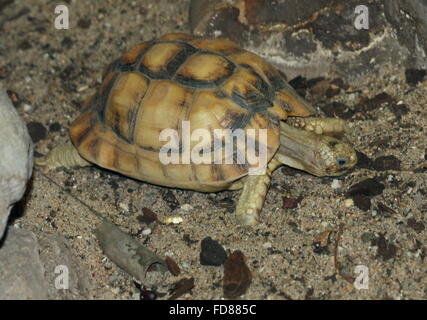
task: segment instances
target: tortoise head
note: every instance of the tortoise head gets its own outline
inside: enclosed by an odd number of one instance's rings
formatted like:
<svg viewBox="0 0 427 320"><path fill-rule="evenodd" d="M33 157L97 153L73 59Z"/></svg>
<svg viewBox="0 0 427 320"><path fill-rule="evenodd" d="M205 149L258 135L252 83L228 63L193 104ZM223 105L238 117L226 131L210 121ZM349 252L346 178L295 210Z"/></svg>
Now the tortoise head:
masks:
<svg viewBox="0 0 427 320"><path fill-rule="evenodd" d="M355 166L357 162L357 158L355 150L348 143L331 136L321 135L295 128L283 123L281 125L281 144L277 154L277 159L284 164L310 173L317 176L338 176L343 174Z"/></svg>

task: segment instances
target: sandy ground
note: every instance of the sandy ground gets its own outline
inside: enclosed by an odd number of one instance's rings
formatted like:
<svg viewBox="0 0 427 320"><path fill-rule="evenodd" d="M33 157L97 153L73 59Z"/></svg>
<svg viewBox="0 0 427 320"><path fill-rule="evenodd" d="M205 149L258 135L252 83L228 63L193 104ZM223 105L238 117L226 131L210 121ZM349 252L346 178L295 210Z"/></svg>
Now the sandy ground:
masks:
<svg viewBox="0 0 427 320"><path fill-rule="evenodd" d="M359 167L339 180L340 188L332 188L333 179L315 177L301 172L280 169L275 173L262 214L263 222L249 231L235 226L232 212L240 192L207 194L171 189L168 195L167 189L132 180L94 167L70 170L60 169L44 174L36 169L23 209L13 223L32 231L40 238L47 234L59 234L65 237L71 250L81 265L88 273L92 286L87 297L98 299L137 299L139 295L132 279L104 256L92 232L100 221L79 199L134 236L159 255L172 257L181 268L181 275L166 280L171 283L185 277L195 277L195 289L180 298L189 299L223 299L222 283L223 267L201 266L199 258L201 240L208 236L220 242L226 249L243 251L253 275L252 283L243 299L424 299L427 295L426 247L427 175L425 168L427 145L427 114L426 109L427 81L411 88L405 81L404 70L391 70L392 76L377 77L357 93L342 92L332 99L354 106L361 97L371 97L384 92L406 105L409 111L399 119L385 104L366 114L357 114L349 120L354 129L349 137L357 149L372 159L392 155L401 161L400 170L377 171ZM17 93L25 101L18 106L18 111L27 122L41 123L48 131L46 136L38 130L40 140L36 145L36 151L43 155L54 146L67 140L68 126L78 114L83 101L99 84L103 68L126 49L137 43L168 32L188 31L187 16L189 1L179 0L107 1L67 1L71 13L69 30L56 30L53 26L55 4L32 0L16 2L3 9L2 15L11 18L4 22L0 37L0 78L7 88ZM372 198L371 210L362 210L348 203L346 193L349 187L368 178L374 178L385 186L383 193ZM366 265L369 271L369 288L359 290L337 273L334 262L335 241L341 223L343 227L337 251L343 274L354 275L356 265ZM141 233L148 227L138 220L143 208L149 208L161 217L180 216L184 221L178 225L158 225L148 236ZM324 231L332 231L327 248L315 251L313 244ZM282 208L283 197L301 200L296 208ZM171 192L180 205L173 210L167 200Z"/></svg>

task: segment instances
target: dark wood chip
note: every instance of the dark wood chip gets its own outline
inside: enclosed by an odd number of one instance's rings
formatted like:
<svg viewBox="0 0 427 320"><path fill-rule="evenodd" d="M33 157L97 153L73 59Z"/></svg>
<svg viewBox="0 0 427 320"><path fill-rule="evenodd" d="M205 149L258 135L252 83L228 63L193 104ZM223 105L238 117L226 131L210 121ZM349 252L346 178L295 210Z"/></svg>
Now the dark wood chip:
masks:
<svg viewBox="0 0 427 320"><path fill-rule="evenodd" d="M371 207L371 199L370 197L363 194L357 194L352 197L355 206L360 209L364 211L368 211Z"/></svg>
<svg viewBox="0 0 427 320"><path fill-rule="evenodd" d="M409 85L414 86L418 84L420 82L422 82L427 73L427 70L423 69L406 69L405 72L406 81Z"/></svg>
<svg viewBox="0 0 427 320"><path fill-rule="evenodd" d="M30 122L27 124L27 128L29 133L31 137L33 142L36 143L46 138L47 134L47 130L43 124L39 122Z"/></svg>
<svg viewBox="0 0 427 320"><path fill-rule="evenodd" d="M233 199L229 197L226 197L222 199L214 203L217 203L215 204L223 208L225 208L228 210L226 211L230 213L234 212L235 208L235 203Z"/></svg>
<svg viewBox="0 0 427 320"><path fill-rule="evenodd" d="M378 212L381 215L386 217L390 215L388 214L395 215L397 214L396 211L389 207L383 203L382 202L378 202L377 206Z"/></svg>
<svg viewBox="0 0 427 320"><path fill-rule="evenodd" d="M325 94L327 98L331 98L339 94L341 89L339 88L329 88L327 89Z"/></svg>
<svg viewBox="0 0 427 320"><path fill-rule="evenodd" d="M338 117L342 119L349 119L354 115L354 111L344 104L339 102L334 102L332 103L327 105L323 107L322 108L322 109L328 117Z"/></svg>
<svg viewBox="0 0 427 320"><path fill-rule="evenodd" d="M171 257L167 256L165 257L165 261L167 265L168 269L172 275L177 276L179 275L181 271L177 263Z"/></svg>
<svg viewBox="0 0 427 320"><path fill-rule="evenodd" d="M140 223L141 223L149 224L159 220L158 219L157 214L152 211L151 209L147 208L142 208L143 215L139 215L137 218Z"/></svg>
<svg viewBox="0 0 427 320"><path fill-rule="evenodd" d="M374 160L373 165L374 169L378 171L394 170L398 171L401 170L401 161L393 155L388 155L390 156L386 156L380 157Z"/></svg>
<svg viewBox="0 0 427 320"><path fill-rule="evenodd" d="M357 165L355 165L359 168L368 169L372 170L373 166L373 160L369 158L366 154L362 153L363 152L356 151L357 157Z"/></svg>
<svg viewBox="0 0 427 320"><path fill-rule="evenodd" d="M329 243L329 241L332 230L328 230L318 234L314 237L312 245L313 245L313 252L317 254L320 254L329 253L328 247Z"/></svg>
<svg viewBox="0 0 427 320"><path fill-rule="evenodd" d="M246 264L244 255L241 251L237 250L230 254L226 260L224 264L223 293L226 298L233 299L238 297L246 292L250 285L252 279L252 275L249 269Z"/></svg>
<svg viewBox="0 0 427 320"><path fill-rule="evenodd" d="M169 300L174 300L187 293L191 291L194 287L194 278L183 278L175 283L173 288L171 292L171 297L170 295Z"/></svg>
<svg viewBox="0 0 427 320"><path fill-rule="evenodd" d="M180 204L178 200L176 198L174 194L171 190L167 189L161 189L160 193L161 193L163 200L167 203L171 210L174 210L180 206Z"/></svg>
<svg viewBox="0 0 427 320"><path fill-rule="evenodd" d="M384 185L373 178L369 178L353 185L348 189L347 193L350 197L351 196L358 194L362 194L368 196L373 196L381 194L385 188Z"/></svg>
<svg viewBox="0 0 427 320"><path fill-rule="evenodd" d="M371 245L379 247L378 248L376 258L382 258L384 262L395 257L397 252L397 247L393 244L387 241L384 234L382 233L381 233L378 238L374 239L371 243Z"/></svg>
<svg viewBox="0 0 427 320"><path fill-rule="evenodd" d="M350 86L346 83L345 83L343 79L339 78L336 78L331 81L331 85L333 85L345 90L347 90L349 87Z"/></svg>
<svg viewBox="0 0 427 320"><path fill-rule="evenodd" d="M1 1L0 2L0 14L4 8L14 3L14 0L3 0Z"/></svg>
<svg viewBox="0 0 427 320"><path fill-rule="evenodd" d="M282 208L285 209L293 209L298 207L298 204L302 201L303 197L301 196L297 197L299 198L295 198L283 197L282 200Z"/></svg>
<svg viewBox="0 0 427 320"><path fill-rule="evenodd" d="M86 29L90 28L91 24L91 20L89 19L82 18L78 20L77 25L79 28Z"/></svg>
<svg viewBox="0 0 427 320"><path fill-rule="evenodd" d="M409 218L407 221L407 226L411 228L417 232L418 233L419 233L425 230L425 227L422 221L418 221L413 218Z"/></svg>
<svg viewBox="0 0 427 320"><path fill-rule="evenodd" d="M52 123L49 126L49 131L52 132L57 132L61 130L61 126L60 123L56 122Z"/></svg>
<svg viewBox="0 0 427 320"><path fill-rule="evenodd" d="M23 50L24 50L24 51L32 48L32 44L28 40L25 40L21 41L18 45L18 49Z"/></svg>
<svg viewBox="0 0 427 320"><path fill-rule="evenodd" d="M18 108L23 101L22 100L18 94L14 91L8 89L6 91L12 103L15 108Z"/></svg>
<svg viewBox="0 0 427 320"><path fill-rule="evenodd" d="M383 104L395 101L395 99L389 95L387 93L383 92L370 99L365 99L363 100L355 106L355 110L358 112L365 113L371 111L372 111L378 108Z"/></svg>

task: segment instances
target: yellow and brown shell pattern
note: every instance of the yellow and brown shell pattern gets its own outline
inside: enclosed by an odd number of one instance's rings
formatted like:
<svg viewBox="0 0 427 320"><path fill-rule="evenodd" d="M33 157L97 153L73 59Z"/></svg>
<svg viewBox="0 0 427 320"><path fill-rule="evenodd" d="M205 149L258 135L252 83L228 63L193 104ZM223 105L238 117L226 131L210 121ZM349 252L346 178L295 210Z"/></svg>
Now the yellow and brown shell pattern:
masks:
<svg viewBox="0 0 427 320"><path fill-rule="evenodd" d="M191 163L163 164L159 159L159 152L166 142L158 139L163 129L173 129L179 133L179 148L170 152L184 153L182 134L183 121L188 121L191 131L201 128L211 131L215 129L267 129L268 160L273 157L279 146L279 121L285 119L288 115L307 116L313 113L295 100L295 93L276 69L260 57L243 49L231 41L214 38L198 38L184 34L170 34L158 39L139 44L110 65L105 72L102 85L97 92L88 102L83 112L72 124L70 132L72 142L83 158L100 166L140 180L159 185L204 191L226 190L234 181L248 174L249 163L217 163L197 164ZM191 140L190 149L199 142Z"/></svg>

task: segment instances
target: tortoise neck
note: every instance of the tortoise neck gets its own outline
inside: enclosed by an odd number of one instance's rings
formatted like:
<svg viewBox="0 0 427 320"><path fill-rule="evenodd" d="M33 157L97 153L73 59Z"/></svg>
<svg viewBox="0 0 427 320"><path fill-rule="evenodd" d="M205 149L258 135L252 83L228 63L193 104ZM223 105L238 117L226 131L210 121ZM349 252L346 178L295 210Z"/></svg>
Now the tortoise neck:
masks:
<svg viewBox="0 0 427 320"><path fill-rule="evenodd" d="M276 159L282 163L291 167L305 171L318 176L324 175L316 164L316 160L318 157L317 152L320 141L319 142L320 136L314 133L295 128L281 121L280 140L280 146L276 155Z"/></svg>

